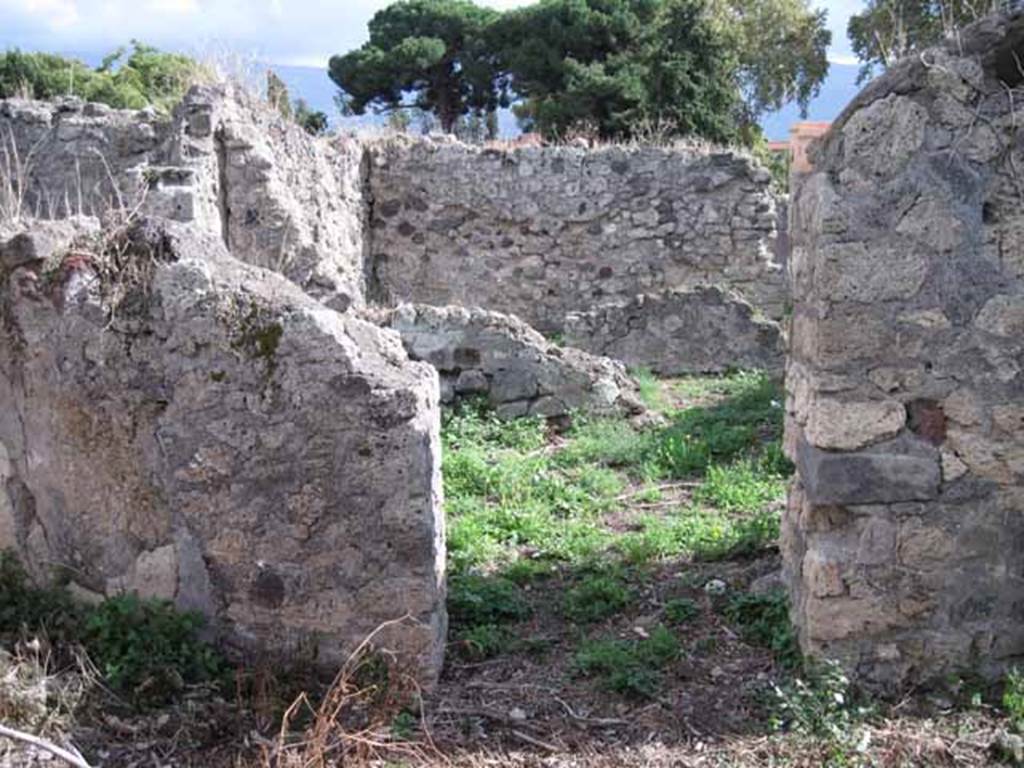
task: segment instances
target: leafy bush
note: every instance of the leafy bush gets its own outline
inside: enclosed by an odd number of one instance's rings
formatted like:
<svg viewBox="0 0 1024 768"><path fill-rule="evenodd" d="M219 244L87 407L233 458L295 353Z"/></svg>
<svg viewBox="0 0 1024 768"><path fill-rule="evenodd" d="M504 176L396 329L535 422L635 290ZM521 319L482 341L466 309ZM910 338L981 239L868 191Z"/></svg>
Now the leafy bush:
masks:
<svg viewBox="0 0 1024 768"><path fill-rule="evenodd" d="M509 632L503 627L492 624L477 625L462 633L459 638L459 648L466 657L475 660L484 660L497 655L509 649L512 643L512 638Z"/></svg>
<svg viewBox="0 0 1024 768"><path fill-rule="evenodd" d="M50 99L62 96L76 96L84 100L103 103L116 108L139 109L150 105L166 113L180 100L191 83L204 76L199 64L187 56L163 52L133 40L131 51L123 47L105 57L101 65L94 70L78 60L45 53L23 53L17 50L9 50L0 57L0 98L19 96L41 99Z"/></svg>
<svg viewBox="0 0 1024 768"><path fill-rule="evenodd" d="M499 577L491 577L469 574L453 576L449 583L448 606L449 615L453 624L469 627L481 625L493 625L528 617L531 611L518 586L509 580Z"/></svg>
<svg viewBox="0 0 1024 768"><path fill-rule="evenodd" d="M39 588L31 584L17 560L9 554L0 554L0 642L10 647L23 637L41 634L56 651L58 664L70 664L77 647L83 648L111 688L130 697L136 704L152 704L164 702L187 685L217 680L225 668L223 660L214 648L199 638L203 619L198 613L179 613L168 601L145 600L128 595L107 599L95 606L85 606L75 603L67 591L58 587Z"/></svg>
<svg viewBox="0 0 1024 768"><path fill-rule="evenodd" d="M681 598L668 601L665 605L664 610L665 619L674 624L682 624L690 621L694 618L699 615L699 609L696 603L692 600L684 598Z"/></svg>
<svg viewBox="0 0 1024 768"><path fill-rule="evenodd" d="M200 640L198 634L204 622L202 616L194 612L180 613L168 601L143 600L132 594L107 599L90 612L84 624L84 643L90 656L112 689L129 694L138 701L148 702L165 699L185 685L205 682L216 678L224 669L222 659L211 646Z"/></svg>
<svg viewBox="0 0 1024 768"><path fill-rule="evenodd" d="M829 661L808 667L805 675L772 687L771 724L777 730L791 731L805 736L821 738L840 745L854 743L856 739L856 724L871 714L871 707L857 704L849 680L838 663Z"/></svg>
<svg viewBox="0 0 1024 768"><path fill-rule="evenodd" d="M24 635L43 634L55 646L79 642L80 630L85 614L85 609L74 602L66 590L58 588L40 588L31 584L20 562L10 553L0 552L0 644L11 646Z"/></svg>

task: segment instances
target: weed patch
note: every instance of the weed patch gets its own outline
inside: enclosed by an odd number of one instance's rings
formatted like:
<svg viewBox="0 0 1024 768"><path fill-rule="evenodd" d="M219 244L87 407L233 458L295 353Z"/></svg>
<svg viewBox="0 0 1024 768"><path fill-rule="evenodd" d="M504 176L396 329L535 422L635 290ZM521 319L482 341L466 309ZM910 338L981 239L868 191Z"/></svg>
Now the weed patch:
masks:
<svg viewBox="0 0 1024 768"><path fill-rule="evenodd" d="M585 642L576 653L574 659L574 668L580 675L598 678L605 689L621 694L644 698L653 697L659 688L663 670L679 658L681 651L679 643L671 631L660 625L646 638L634 641L602 639Z"/></svg>
<svg viewBox="0 0 1024 768"><path fill-rule="evenodd" d="M571 621L578 623L593 623L614 615L627 606L633 595L631 588L617 575L607 574L599 574L586 577L578 584L570 589L566 595L563 605L564 614Z"/></svg>
<svg viewBox="0 0 1024 768"><path fill-rule="evenodd" d="M167 601L144 600L128 595L108 599L93 607L76 604L67 591L58 587L39 588L32 585L15 557L0 554L0 641L10 648L23 638L41 636L59 653L54 661L64 667L77 662L75 649L81 648L103 676L107 686L141 706L160 704L172 698L187 685L217 681L227 669L219 653L198 637L203 621L199 614L179 612Z"/></svg>
<svg viewBox="0 0 1024 768"><path fill-rule="evenodd" d="M788 668L796 668L802 660L797 643L795 633L789 618L789 604L787 595L783 592L773 592L765 595L741 594L731 599L726 606L724 611L727 618L738 626L745 640L771 649L779 663Z"/></svg>
<svg viewBox="0 0 1024 768"><path fill-rule="evenodd" d="M1007 675L1002 700L1003 707L1014 730L1019 732L1024 730L1024 676L1018 668L1013 668Z"/></svg>

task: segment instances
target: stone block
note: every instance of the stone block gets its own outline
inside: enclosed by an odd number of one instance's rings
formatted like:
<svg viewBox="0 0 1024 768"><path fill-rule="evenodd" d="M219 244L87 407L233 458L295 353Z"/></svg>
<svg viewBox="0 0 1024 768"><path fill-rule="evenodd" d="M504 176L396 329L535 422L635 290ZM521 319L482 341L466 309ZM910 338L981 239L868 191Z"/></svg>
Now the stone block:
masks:
<svg viewBox="0 0 1024 768"><path fill-rule="evenodd" d="M816 505L839 504L872 504L930 500L936 498L941 477L938 450L927 443L905 435L858 451L846 452L825 451L812 445L805 440L797 447L797 465L809 500Z"/></svg>

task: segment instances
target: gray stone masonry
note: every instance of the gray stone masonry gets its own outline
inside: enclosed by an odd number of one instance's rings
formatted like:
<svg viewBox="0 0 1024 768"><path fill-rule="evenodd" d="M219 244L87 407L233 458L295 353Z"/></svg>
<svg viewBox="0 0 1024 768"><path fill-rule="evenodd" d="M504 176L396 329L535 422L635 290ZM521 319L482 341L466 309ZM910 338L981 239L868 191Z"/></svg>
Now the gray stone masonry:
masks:
<svg viewBox="0 0 1024 768"><path fill-rule="evenodd" d="M752 333L749 323L722 322L722 313L739 318L748 303L765 322L779 322L787 305L785 236L778 229L780 198L772 191L769 172L742 153L711 148L537 147L503 150L474 148L444 139L310 139L301 129L231 85L194 87L172 115L114 110L93 103L0 101L0 136L19 159L19 175L24 178L23 212L45 218L137 211L185 222L220 236L235 258L282 273L324 304L340 310L376 302L474 306L517 316L544 333L564 332L567 316L630 302L639 294L664 294L713 285L740 299L735 306L687 318L694 340L718 337L722 347L714 358L728 367L777 355L777 333ZM642 322L630 335L650 348L662 342L657 322L647 340ZM708 370L708 350L692 345L702 361L673 366L682 371ZM598 355L606 339L580 334L577 344ZM767 345L760 356L748 348L760 340ZM734 344L724 330L741 334Z"/></svg>
<svg viewBox="0 0 1024 768"><path fill-rule="evenodd" d="M416 667L425 686L436 680L442 661L446 626L437 375L427 364L409 361L396 334L326 307L280 276L230 257L219 236L183 224L147 222L127 234L81 235L81 225L56 221L0 244L0 548L17 550L34 576L44 580L57 569L72 576L76 594L94 599L130 591L206 613L216 634L240 651L279 656L316 644L320 663L336 664L383 622L408 617L376 638Z"/></svg>
<svg viewBox="0 0 1024 768"><path fill-rule="evenodd" d="M563 332L567 313L588 311L605 303L629 300L640 294L712 284L730 286L769 318L780 319L786 303L786 284L775 253L777 210L768 172L740 153L705 149L533 147L508 151L474 148L456 142L397 139L371 144L370 190L373 196L370 248L374 270L370 289L383 301L479 306L517 316L544 333Z"/></svg>
<svg viewBox="0 0 1024 768"><path fill-rule="evenodd" d="M451 403L460 398L473 396L486 398L500 417L509 418L527 415L559 417L580 411L601 415L639 415L646 412L637 388L621 363L551 343L517 318L479 309L404 305L386 313L381 322L399 333L410 359L427 361L440 372L442 402Z"/></svg>
<svg viewBox="0 0 1024 768"><path fill-rule="evenodd" d="M570 313L565 320L565 343L621 361L633 368L642 367L662 375L718 373L731 369L781 370L783 366L783 339L778 323L759 317L751 305L739 297L716 287L702 286L687 290L669 291L653 295L641 295L624 302L605 304L589 312Z"/></svg>
<svg viewBox="0 0 1024 768"><path fill-rule="evenodd" d="M1024 81L1014 57L1024 57L1024 12L991 17L964 30L957 39L903 62L869 84L812 152L813 170L795 189L792 215L794 312L788 368L787 449L798 467L783 525L783 548L795 619L804 651L837 659L877 686L890 687L968 672L994 677L1024 659L1024 182Z"/></svg>

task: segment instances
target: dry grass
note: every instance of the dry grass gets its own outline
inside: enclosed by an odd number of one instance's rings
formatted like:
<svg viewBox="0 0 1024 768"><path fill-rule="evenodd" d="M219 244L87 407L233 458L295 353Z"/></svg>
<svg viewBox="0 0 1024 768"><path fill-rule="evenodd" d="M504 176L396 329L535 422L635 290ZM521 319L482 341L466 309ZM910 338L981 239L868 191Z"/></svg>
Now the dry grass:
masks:
<svg viewBox="0 0 1024 768"><path fill-rule="evenodd" d="M59 672L53 671L45 644L37 640L20 644L14 653L0 650L0 722L8 728L23 732L63 747L74 755L78 752L69 742L76 723L75 716L86 696L96 686L96 676L84 655L77 653L77 668ZM44 751L20 741L0 738L0 765L32 766Z"/></svg>
<svg viewBox="0 0 1024 768"><path fill-rule="evenodd" d="M434 745L427 730L423 728L421 739L411 739L395 730L395 724L403 714L420 709L421 693L415 678L396 655L375 647L374 639L389 627L410 620L405 618L380 625L352 652L316 706L308 693L302 693L285 712L276 741L262 746L261 768L327 768L331 766L367 765L396 760L418 764L436 764L446 761ZM306 723L300 730L295 727L298 723Z"/></svg>
<svg viewBox="0 0 1024 768"><path fill-rule="evenodd" d="M7 134L0 131L0 229L13 227L19 224L26 214L25 207L26 196L35 148L23 156L19 151L12 129L8 126Z"/></svg>

